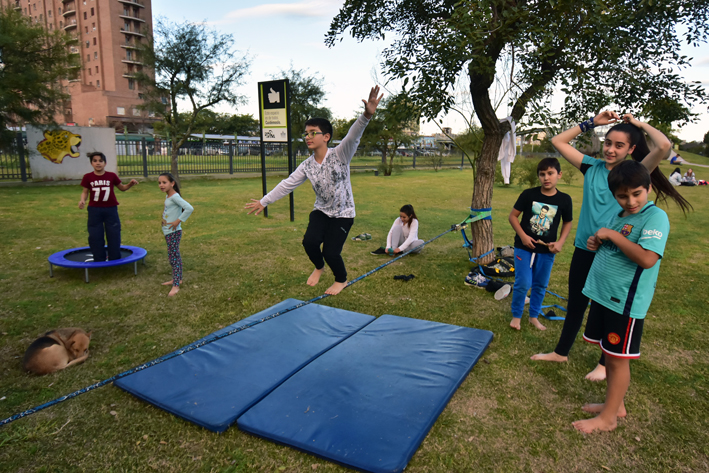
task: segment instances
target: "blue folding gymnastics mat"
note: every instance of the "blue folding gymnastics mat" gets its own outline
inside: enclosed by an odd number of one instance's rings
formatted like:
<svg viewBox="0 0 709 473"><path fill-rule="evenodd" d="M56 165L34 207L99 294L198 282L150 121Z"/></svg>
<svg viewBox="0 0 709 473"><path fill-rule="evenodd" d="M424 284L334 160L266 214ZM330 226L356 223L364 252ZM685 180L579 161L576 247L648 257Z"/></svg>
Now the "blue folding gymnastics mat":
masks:
<svg viewBox="0 0 709 473"><path fill-rule="evenodd" d="M454 393L491 342L493 334L487 331L389 315L384 315L306 365L250 409L237 420L238 429L299 449L352 468L369 472L401 472L405 467Z"/></svg>
<svg viewBox="0 0 709 473"><path fill-rule="evenodd" d="M372 316L314 304L310 304L239 332L116 381L116 385L137 397L180 417L216 432L223 432L244 412L294 373L326 351L374 320ZM289 299L238 322L196 342L206 339L298 304L300 300Z"/></svg>

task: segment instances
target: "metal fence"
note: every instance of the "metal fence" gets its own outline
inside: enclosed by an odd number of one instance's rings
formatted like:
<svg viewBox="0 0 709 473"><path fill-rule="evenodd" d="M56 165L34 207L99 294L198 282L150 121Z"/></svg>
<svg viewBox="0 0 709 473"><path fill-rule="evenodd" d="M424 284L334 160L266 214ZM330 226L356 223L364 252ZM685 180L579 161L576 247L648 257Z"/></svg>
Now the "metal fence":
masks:
<svg viewBox="0 0 709 473"><path fill-rule="evenodd" d="M249 173L261 173L261 145L259 141L242 142L188 141L179 148L178 170L181 175L195 175ZM167 141L143 139L135 141L116 141L117 171L121 177L156 176L171 169L172 144ZM418 168L425 167L436 168L465 167L470 165L460 153L446 154L421 153L415 150L401 150L395 155L393 164L402 168ZM32 180L32 175L27 156L27 146L19 136L12 150L0 151L0 180ZM288 172L287 143L264 143L266 172ZM382 162L381 154L359 150L351 162L351 169L369 169L376 170ZM296 167L310 155L305 147L292 146ZM386 161L390 162L391 156L386 156Z"/></svg>

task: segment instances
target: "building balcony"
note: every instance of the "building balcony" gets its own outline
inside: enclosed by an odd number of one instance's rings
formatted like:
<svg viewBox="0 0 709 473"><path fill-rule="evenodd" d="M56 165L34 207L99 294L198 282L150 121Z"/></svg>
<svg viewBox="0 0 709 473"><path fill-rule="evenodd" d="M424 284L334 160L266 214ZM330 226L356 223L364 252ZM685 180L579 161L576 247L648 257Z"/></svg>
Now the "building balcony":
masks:
<svg viewBox="0 0 709 473"><path fill-rule="evenodd" d="M142 0L117 0L121 3L134 6L138 6L142 8L145 8L144 4Z"/></svg>
<svg viewBox="0 0 709 473"><path fill-rule="evenodd" d="M71 54L81 54L81 52L79 48L73 46L69 48L70 55Z"/></svg>
<svg viewBox="0 0 709 473"><path fill-rule="evenodd" d="M136 60L130 59L122 59L121 62L123 63L141 66L145 65L141 62Z"/></svg>
<svg viewBox="0 0 709 473"><path fill-rule="evenodd" d="M21 10L22 8L19 0L16 0L15 2L14 9L17 10Z"/></svg>
<svg viewBox="0 0 709 473"><path fill-rule="evenodd" d="M141 18L128 15L119 15L119 17L124 19L136 21L140 22L145 23L145 20Z"/></svg>
<svg viewBox="0 0 709 473"><path fill-rule="evenodd" d="M78 27L75 19L71 21L68 21L64 27L64 30L67 31L71 29Z"/></svg>
<svg viewBox="0 0 709 473"><path fill-rule="evenodd" d="M76 13L76 8L74 4L67 6L67 10L62 13L62 16L66 18L68 16L75 15Z"/></svg>
<svg viewBox="0 0 709 473"><path fill-rule="evenodd" d="M134 45L135 44L121 44L120 47L126 49L133 50L137 50L141 49L139 47Z"/></svg>
<svg viewBox="0 0 709 473"><path fill-rule="evenodd" d="M125 34L128 34L138 36L144 38L146 37L146 35L142 33L135 31L127 30L123 27L121 27L120 31Z"/></svg>

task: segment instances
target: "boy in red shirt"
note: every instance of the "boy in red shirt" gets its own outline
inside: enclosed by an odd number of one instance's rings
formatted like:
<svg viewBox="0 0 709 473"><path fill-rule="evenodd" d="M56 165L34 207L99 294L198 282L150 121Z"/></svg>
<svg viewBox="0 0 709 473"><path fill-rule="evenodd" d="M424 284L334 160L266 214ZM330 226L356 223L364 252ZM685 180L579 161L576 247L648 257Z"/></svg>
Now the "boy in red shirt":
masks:
<svg viewBox="0 0 709 473"><path fill-rule="evenodd" d="M88 219L89 246L92 252L94 262L101 262L106 261L106 249L104 245L104 227L109 260L116 260L121 258L120 248L121 244L121 230L117 207L119 205L114 192L114 186L124 192L139 182L133 178L127 185L122 183L117 174L105 171L106 159L105 155L99 151L87 154L95 171L83 175L81 186L84 187L79 204L79 209L83 209L86 203L87 198L89 198Z"/></svg>

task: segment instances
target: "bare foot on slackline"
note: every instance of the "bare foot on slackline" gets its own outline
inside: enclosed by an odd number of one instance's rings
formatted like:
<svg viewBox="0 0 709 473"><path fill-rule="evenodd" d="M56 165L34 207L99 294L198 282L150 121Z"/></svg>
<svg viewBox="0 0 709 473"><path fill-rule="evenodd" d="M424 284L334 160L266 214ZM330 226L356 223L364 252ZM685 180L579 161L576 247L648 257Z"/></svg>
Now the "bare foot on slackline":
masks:
<svg viewBox="0 0 709 473"><path fill-rule="evenodd" d="M307 285L312 286L318 285L320 277L324 269L324 267L320 269L316 269L312 272L307 281Z"/></svg>
<svg viewBox="0 0 709 473"><path fill-rule="evenodd" d="M564 362L568 361L568 357L559 355L554 352L550 353L544 354L538 354L534 355L529 359L536 361L545 361Z"/></svg>
<svg viewBox="0 0 709 473"><path fill-rule="evenodd" d="M537 318L530 318L530 323L538 329L543 331L547 329L546 328L543 324L541 324Z"/></svg>
<svg viewBox="0 0 709 473"><path fill-rule="evenodd" d="M326 290L325 293L331 295L336 295L340 293L346 286L347 282L342 283L336 282Z"/></svg>
<svg viewBox="0 0 709 473"><path fill-rule="evenodd" d="M575 429L583 433L591 433L596 430L605 431L610 431L614 430L617 426L617 422L608 422L604 420L599 416L591 419L587 419L576 421L572 423Z"/></svg>
<svg viewBox="0 0 709 473"><path fill-rule="evenodd" d="M591 404L586 404L582 406L582 410L586 412L598 414L603 410L604 404L602 403L598 403L594 404L590 403ZM624 403L622 403L617 412L617 417L627 417L627 412L625 408Z"/></svg>
<svg viewBox="0 0 709 473"><path fill-rule="evenodd" d="M173 285L173 280L172 280L165 282L160 285L166 286L169 285ZM180 284L182 284L182 280L181 279Z"/></svg>
<svg viewBox="0 0 709 473"><path fill-rule="evenodd" d="M168 297L170 297L174 296L178 293L180 289L179 286L173 286L171 290L168 295Z"/></svg>
<svg viewBox="0 0 709 473"><path fill-rule="evenodd" d="M602 381L606 379L606 370L605 366L599 364L589 373L584 378L591 381Z"/></svg>
<svg viewBox="0 0 709 473"><path fill-rule="evenodd" d="M519 318L515 318L513 317L511 322L510 323L510 327L515 329L517 330L521 330L521 319Z"/></svg>

